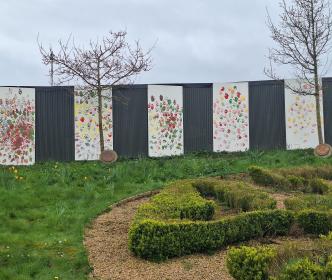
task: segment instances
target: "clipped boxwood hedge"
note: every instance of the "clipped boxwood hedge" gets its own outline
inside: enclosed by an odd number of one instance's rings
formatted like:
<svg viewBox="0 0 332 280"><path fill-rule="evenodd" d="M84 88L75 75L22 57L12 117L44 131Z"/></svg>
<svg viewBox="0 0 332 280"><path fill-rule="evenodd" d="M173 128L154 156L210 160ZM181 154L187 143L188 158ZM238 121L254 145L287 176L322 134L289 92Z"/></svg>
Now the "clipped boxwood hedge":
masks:
<svg viewBox="0 0 332 280"><path fill-rule="evenodd" d="M203 180L197 180L192 183L195 188L204 196L211 196L222 203L226 204L229 208L238 209L245 211L260 210L275 209L277 204L276 200L269 196L269 194L261 190L257 189L250 185L242 182L226 180L205 179Z"/></svg>
<svg viewBox="0 0 332 280"><path fill-rule="evenodd" d="M271 263L275 258L277 253L276 250L270 247L253 247L243 246L239 248L232 248L228 251L227 256L227 267L231 275L237 280L261 280L268 279L268 270Z"/></svg>
<svg viewBox="0 0 332 280"><path fill-rule="evenodd" d="M307 234L325 234L332 229L332 216L330 212L322 212L311 210L297 212L286 210L275 210L275 201L270 199L267 194L248 185L235 183L231 181L224 181L212 179L205 180L189 180L176 182L168 186L159 194L153 197L150 202L141 205L138 209L129 231L129 247L134 254L145 259L159 261L174 257L200 252L207 252L221 248L231 244L265 236L280 236L288 234L292 226L297 225ZM216 203L199 195L212 196L231 207L239 208L245 211L252 210L251 212L243 212L239 215L226 217L220 220L211 220L215 209ZM255 210L260 208L264 210Z"/></svg>
<svg viewBox="0 0 332 280"><path fill-rule="evenodd" d="M293 221L293 214L282 210L274 210L250 212L216 221L209 221L214 213L215 203L202 197L201 194L211 196L233 208L237 208L246 211L258 209L275 209L276 201L269 197L267 193L258 190L249 185L236 183L231 181L223 181L215 179L205 179L203 180L189 180L176 182L168 186L159 194L153 197L150 202L141 205L138 209L129 233L129 246L133 253L143 258L153 260L162 260L172 257L190 254L196 252L205 252L217 249L232 243L269 235L283 235L287 234Z"/></svg>
<svg viewBox="0 0 332 280"><path fill-rule="evenodd" d="M305 258L290 264L286 266L283 272L279 277L278 280L321 280L326 279L323 267L311 261L307 258Z"/></svg>
<svg viewBox="0 0 332 280"><path fill-rule="evenodd" d="M283 169L277 169L276 171L280 174L284 176L292 176L301 177L307 179L312 179L319 178L327 180L332 180L332 166L330 165L325 165L321 166L315 166L317 167L311 166L304 166L291 168Z"/></svg>
<svg viewBox="0 0 332 280"><path fill-rule="evenodd" d="M332 230L332 214L331 212L327 212L311 210L304 210L300 212L299 212L297 216L297 222L302 229L303 229L305 233L312 234L320 235L321 234L326 234Z"/></svg>
<svg viewBox="0 0 332 280"><path fill-rule="evenodd" d="M260 167L254 166L253 166L249 168L249 173L254 182L261 185L274 187L281 190L289 190L292 186L290 181L282 175L278 174L274 172Z"/></svg>
<svg viewBox="0 0 332 280"><path fill-rule="evenodd" d="M172 221L172 222L147 219L133 225L129 231L130 248L134 254L145 259L160 261L168 258L200 252L207 252L221 248L233 243L266 236L287 235L293 222L293 214L284 210L269 210L267 211L259 211L244 213L234 217L227 218L217 221L204 222L202 221Z"/></svg>
<svg viewBox="0 0 332 280"><path fill-rule="evenodd" d="M231 248L227 254L227 267L231 275L237 280L319 280L331 280L331 267L331 257L325 260L326 256L322 254L320 259L316 259L311 257L288 258L288 256L282 259L283 263L279 263L280 268L273 272L273 266L277 266L275 262L279 256L278 248L270 246L265 246L251 247L243 246L238 248Z"/></svg>
<svg viewBox="0 0 332 280"><path fill-rule="evenodd" d="M332 210L332 194L324 195L304 194L306 195L301 195L294 197L287 198L284 202L286 209L295 211L299 211L307 209L312 209L322 211Z"/></svg>
<svg viewBox="0 0 332 280"><path fill-rule="evenodd" d="M215 209L215 203L211 200L204 199L195 188L190 180L185 180L180 183L176 182L167 186L162 192L152 197L150 202L142 205L138 210L135 219L140 220L146 218L171 219L207 220L209 220L213 217Z"/></svg>
<svg viewBox="0 0 332 280"><path fill-rule="evenodd" d="M325 194L331 189L331 185L322 179L330 179L332 176L332 168L328 166L320 167L313 167L311 168L307 167L292 169L284 169L268 170L257 166L253 166L249 168L249 173L254 182L261 185L273 187L277 189L286 191L290 190L294 190L303 192L308 193ZM304 172L307 171L308 173Z"/></svg>

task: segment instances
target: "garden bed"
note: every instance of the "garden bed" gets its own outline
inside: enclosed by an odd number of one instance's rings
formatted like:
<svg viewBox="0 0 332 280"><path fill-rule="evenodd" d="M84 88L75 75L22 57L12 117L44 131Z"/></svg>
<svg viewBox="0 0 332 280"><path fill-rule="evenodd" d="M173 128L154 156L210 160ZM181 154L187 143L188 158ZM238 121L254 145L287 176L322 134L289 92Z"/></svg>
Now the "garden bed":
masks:
<svg viewBox="0 0 332 280"><path fill-rule="evenodd" d="M164 186L175 180L202 177L227 177L233 174L243 174L243 179L248 179L248 167L254 164L268 169L277 168L286 169L307 164L313 167L323 165L332 164L332 159L322 159L313 156L312 150L305 151L282 151L234 153L228 154L196 154L166 159L155 159L121 160L112 165L107 165L97 162L77 162L63 163L49 162L32 166L10 168L6 166L0 168L0 214L1 218L0 231L0 279L13 279L17 280L38 279L85 279L90 272L91 263L88 262L87 251L83 244L83 230L99 215L109 210L108 206L122 199ZM280 189L276 192L273 188L262 186L272 196L280 194ZM187 257L183 257L183 265L186 269L193 265L187 262ZM213 219L219 219L226 215L223 207L219 217ZM120 266L124 271L129 268ZM178 275L184 276L184 272Z"/></svg>
<svg viewBox="0 0 332 280"><path fill-rule="evenodd" d="M212 255L197 254L174 259L165 262L159 263L150 262L133 256L128 247L128 231L133 218L139 205L146 202L150 199L141 197L139 199L121 204L115 207L109 212L105 213L98 217L86 232L85 239L85 245L88 251L89 262L93 268L92 278L99 279L126 280L130 279L135 280L139 280L144 279L149 280L170 279L204 279L208 280L217 279L229 280L234 279L228 274L226 266L226 250L221 250Z"/></svg>
<svg viewBox="0 0 332 280"><path fill-rule="evenodd" d="M114 205L112 210L99 216L86 231L85 238L85 246L88 252L89 262L93 269L91 276L92 279L100 279L125 280L130 279L137 280L181 279L186 280L215 279L232 280L227 268L227 248L218 250L211 254L195 254L188 256L181 257L157 263L148 261L135 257L128 248L128 231L137 210L139 206L150 201L150 194L143 196L135 197L135 199L129 199ZM311 239L304 237L296 237L285 237L251 240L244 244L252 246L269 245L276 247L293 242L311 243ZM284 208L283 201L287 196L280 195L279 199L281 207ZM274 197L279 195L273 193Z"/></svg>
<svg viewBox="0 0 332 280"><path fill-rule="evenodd" d="M324 234L328 234L332 229L332 214L330 210L332 205L331 190L332 167L328 166L280 170L269 170L258 167L249 168L250 180L239 180L227 178L208 178L178 181L166 186L160 193L138 207L128 232L129 240L129 248L135 256L151 261L165 261L177 257L200 253L209 253L224 249L228 246L265 238L273 239L282 236L291 236L295 234L302 236L310 235L314 238ZM228 254L227 264L230 274L238 280L263 280L268 279L269 264L279 257L275 249L265 248L244 247L239 249L231 249ZM285 264L279 263L279 272L281 279L291 279L291 275L300 274L295 280L314 279L321 279L317 275L332 275L332 256L318 257L323 263L308 258L302 258L299 251L299 262L291 263L296 255L284 260ZM237 210L233 215L216 215L216 211L220 212L222 208ZM303 278L306 273L316 275L312 278ZM324 200L324 209L319 207ZM332 241L326 240L326 246ZM294 197L287 197L289 192ZM305 202L301 208L301 200Z"/></svg>

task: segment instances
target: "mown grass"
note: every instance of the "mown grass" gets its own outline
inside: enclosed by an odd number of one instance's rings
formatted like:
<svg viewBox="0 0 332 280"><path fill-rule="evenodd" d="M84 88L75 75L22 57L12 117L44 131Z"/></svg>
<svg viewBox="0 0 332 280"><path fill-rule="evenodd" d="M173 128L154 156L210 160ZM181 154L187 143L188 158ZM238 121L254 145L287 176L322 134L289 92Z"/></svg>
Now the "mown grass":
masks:
<svg viewBox="0 0 332 280"><path fill-rule="evenodd" d="M97 162L56 163L52 162L14 169L0 167L0 280L11 279L20 280L25 279L86 279L90 270L83 244L84 227L111 204L124 198L163 186L167 182L179 179L207 176L218 176L246 171L251 164L269 168L297 166L305 164L309 165L332 164L332 159L319 159L314 157L311 151L273 151L269 152L252 152L232 154L199 154L167 159L152 159L122 160L113 165L107 165Z"/></svg>

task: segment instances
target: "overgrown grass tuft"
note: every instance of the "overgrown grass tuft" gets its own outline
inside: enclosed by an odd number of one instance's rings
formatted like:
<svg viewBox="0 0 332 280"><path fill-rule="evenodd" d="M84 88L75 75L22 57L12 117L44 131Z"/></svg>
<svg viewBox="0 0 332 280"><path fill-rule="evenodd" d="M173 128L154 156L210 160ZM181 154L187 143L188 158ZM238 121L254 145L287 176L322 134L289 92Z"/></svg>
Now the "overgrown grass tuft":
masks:
<svg viewBox="0 0 332 280"><path fill-rule="evenodd" d="M103 211L111 204L119 200L132 195L161 187L167 182L179 179L194 178L205 176L220 176L233 173L246 172L249 166L256 165L268 168L286 168L290 166L332 164L332 159L317 159L310 151L286 151L254 152L230 154L199 154L169 159L154 159L122 160L111 166L95 162L82 163L78 162L70 163L59 163L51 162L28 167L21 167L13 169L6 167L0 167L0 280L53 279L57 277L61 279L86 279L90 270L83 244L84 228L91 220Z"/></svg>

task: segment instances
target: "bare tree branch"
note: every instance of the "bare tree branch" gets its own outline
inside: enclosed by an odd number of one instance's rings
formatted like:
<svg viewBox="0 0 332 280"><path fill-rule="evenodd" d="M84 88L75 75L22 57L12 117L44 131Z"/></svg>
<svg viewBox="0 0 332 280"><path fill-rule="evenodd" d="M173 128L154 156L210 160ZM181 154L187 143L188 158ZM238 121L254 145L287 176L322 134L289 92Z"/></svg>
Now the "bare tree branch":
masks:
<svg viewBox="0 0 332 280"><path fill-rule="evenodd" d="M127 31L111 32L100 40L90 41L87 48L76 45L74 40L70 34L66 41L58 40L58 52L53 51L53 55L50 55L50 49L44 47L37 38L37 41L44 65L54 64L53 74L58 77L58 84L67 83L71 81L77 82L77 86L85 91L86 98L98 97L98 113L99 125L100 143L101 151L104 151L103 124L102 116L103 98L110 98L105 94L105 90L110 89L115 85L131 83L135 77L139 74L150 70L152 66L152 61L151 57L152 47L145 52L137 40L134 45L130 45L127 41Z"/></svg>
<svg viewBox="0 0 332 280"><path fill-rule="evenodd" d="M293 83L285 83L285 86L291 90L294 94L315 96L316 102L316 113L319 143L323 143L322 123L320 112L320 94L322 87L320 77L327 71L326 66L329 65L329 53L332 47L331 42L332 23L331 10L329 0L286 0L281 0L279 3L282 12L279 16L279 24L274 24L267 10L267 24L270 30L272 39L276 43L277 47L269 49L269 67L264 69L264 73L269 77L273 79L280 79L276 73L275 66L289 65L293 68L295 77L300 81L295 87ZM310 86L305 89L301 86L303 81Z"/></svg>

